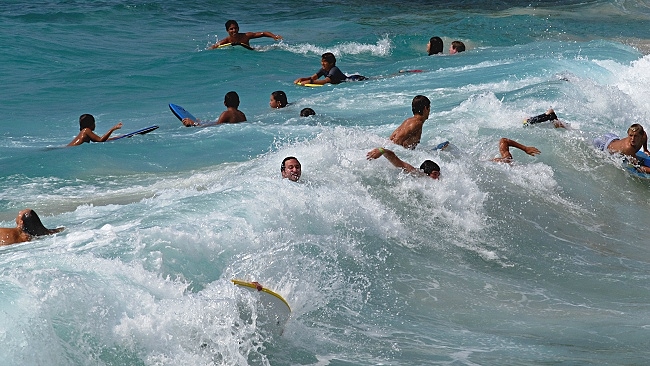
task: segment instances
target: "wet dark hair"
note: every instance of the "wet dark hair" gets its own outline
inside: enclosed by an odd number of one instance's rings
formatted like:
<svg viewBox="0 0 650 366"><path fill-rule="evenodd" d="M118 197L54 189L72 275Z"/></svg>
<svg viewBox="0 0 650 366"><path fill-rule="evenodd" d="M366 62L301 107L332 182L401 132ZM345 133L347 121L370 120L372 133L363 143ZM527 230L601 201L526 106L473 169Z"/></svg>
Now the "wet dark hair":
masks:
<svg viewBox="0 0 650 366"><path fill-rule="evenodd" d="M289 157L285 157L282 162L281 165L280 171L283 172L285 169L285 165L286 161L294 159L295 160L299 162L297 158L293 156L287 156Z"/></svg>
<svg viewBox="0 0 650 366"><path fill-rule="evenodd" d="M453 41L452 44L452 48L454 48L457 52L461 52L465 51L465 46L463 42L459 41Z"/></svg>
<svg viewBox="0 0 650 366"><path fill-rule="evenodd" d="M311 108L305 108L300 111L300 116L303 117L308 117L316 114L314 110Z"/></svg>
<svg viewBox="0 0 650 366"><path fill-rule="evenodd" d="M226 107L238 108L240 103L239 97L238 95L235 91L231 91L227 93L226 92L224 99L224 103Z"/></svg>
<svg viewBox="0 0 650 366"><path fill-rule="evenodd" d="M413 114L422 115L424 112L424 108L426 107L430 107L430 101L426 96L420 95L418 95L413 98L412 105L412 110Z"/></svg>
<svg viewBox="0 0 650 366"><path fill-rule="evenodd" d="M322 59L331 64L334 65L336 64L336 59L333 53L329 52L322 54Z"/></svg>
<svg viewBox="0 0 650 366"><path fill-rule="evenodd" d="M22 221L23 224L21 228L22 230L31 236L37 236L48 235L56 233L61 231L65 228L47 229L42 223L36 212L30 209L25 213L23 214Z"/></svg>
<svg viewBox="0 0 650 366"><path fill-rule="evenodd" d="M430 38L429 43L429 50L428 55L432 55L440 53L444 52L443 51L443 40L439 37L435 36Z"/></svg>
<svg viewBox="0 0 650 366"><path fill-rule="evenodd" d="M425 174L429 175L432 171L436 171L440 172L440 167L434 162L430 160L426 160L421 164L420 169L424 171Z"/></svg>
<svg viewBox="0 0 650 366"><path fill-rule="evenodd" d="M239 27L238 23L234 20L229 20L225 23L225 27L227 31L230 26L230 25L234 24L235 26Z"/></svg>
<svg viewBox="0 0 650 366"><path fill-rule="evenodd" d="M284 91L279 90L271 93L272 97L273 95L274 100L278 102L280 106L279 108L283 108L283 107L287 106L288 102L286 94Z"/></svg>
<svg viewBox="0 0 650 366"><path fill-rule="evenodd" d="M82 114L79 118L80 131L86 128L94 129L95 121L94 117L90 114Z"/></svg>

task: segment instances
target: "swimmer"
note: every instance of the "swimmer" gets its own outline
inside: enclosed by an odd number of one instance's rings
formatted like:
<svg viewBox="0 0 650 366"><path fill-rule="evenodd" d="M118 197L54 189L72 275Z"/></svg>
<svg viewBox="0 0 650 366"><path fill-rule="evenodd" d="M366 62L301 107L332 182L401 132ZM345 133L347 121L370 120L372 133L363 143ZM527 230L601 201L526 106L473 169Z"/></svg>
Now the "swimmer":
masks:
<svg viewBox="0 0 650 366"><path fill-rule="evenodd" d="M418 95L412 99L412 107L413 117L408 118L390 135L390 140L397 144L409 149L414 149L420 141L424 122L428 119L430 112L430 101L426 96Z"/></svg>
<svg viewBox="0 0 650 366"><path fill-rule="evenodd" d="M286 178L293 182L297 182L301 175L301 165L297 158L291 156L288 157L284 158L281 164L281 170L280 168L281 174L283 179Z"/></svg>
<svg viewBox="0 0 650 366"><path fill-rule="evenodd" d="M429 56L432 55L439 54L443 53L444 45L443 46L443 41L440 37L434 36L436 37L431 37L427 45L427 52Z"/></svg>
<svg viewBox="0 0 650 366"><path fill-rule="evenodd" d="M197 126L203 126L203 127L217 124L228 123L237 123L246 121L246 117L244 113L239 110L238 109L240 103L238 93L231 91L225 94L224 100L224 104L227 108L226 111L222 112L220 116L217 121L213 122L202 122L199 120L194 121L189 118L185 118L181 121L186 127Z"/></svg>
<svg viewBox="0 0 650 366"><path fill-rule="evenodd" d="M513 163L513 158L510 152L509 148L514 147L519 149L525 152L529 155L534 156L541 153L537 148L530 146L526 146L519 143L513 140L506 138L501 138L499 141L499 150L502 157L492 159L492 161L502 163Z"/></svg>
<svg viewBox="0 0 650 366"><path fill-rule="evenodd" d="M430 160L425 160L418 169L398 158L393 151L380 147L372 150L367 153L366 158L370 160L376 159L383 155L386 159L396 167L400 168L404 171L408 173L417 175L428 176L433 179L440 179L440 167L434 162Z"/></svg>
<svg viewBox="0 0 650 366"><path fill-rule="evenodd" d="M275 91L271 93L270 100L269 104L271 108L283 108L287 106L288 104L287 97L285 92L278 90L280 91Z"/></svg>
<svg viewBox="0 0 650 366"><path fill-rule="evenodd" d="M322 68L315 74L309 77L304 77L296 79L293 83L302 85L311 84L323 85L328 83L337 84L346 81L347 77L336 65L336 59L333 53L328 52L321 55L321 64ZM325 79L320 79L323 75Z"/></svg>
<svg viewBox="0 0 650 366"><path fill-rule="evenodd" d="M524 126L535 124L547 121L552 121L555 128L567 128L566 124L559 120L553 109L549 109L543 114L537 115L524 120Z"/></svg>
<svg viewBox="0 0 650 366"><path fill-rule="evenodd" d="M453 41L450 46L449 53L450 54L454 54L459 53L465 51L465 45L463 42L459 41Z"/></svg>
<svg viewBox="0 0 650 366"><path fill-rule="evenodd" d="M307 117L312 116L316 114L314 110L311 108L303 108L300 112L300 116L303 117Z"/></svg>
<svg viewBox="0 0 650 366"><path fill-rule="evenodd" d="M65 227L61 227L54 229L49 229L45 228L37 214L32 209L26 209L19 212L16 218L16 228L0 228L0 246L1 246L30 241L35 237L54 234L63 231Z"/></svg>
<svg viewBox="0 0 650 366"><path fill-rule="evenodd" d="M210 47L209 49L214 49L218 47L229 43L232 45L240 45L248 49L253 50L249 43L250 39L265 37L271 38L275 40L279 40L283 38L282 37L266 31L262 32L252 32L240 33L238 23L234 20L229 20L225 23L225 27L229 35L229 36L219 41Z"/></svg>
<svg viewBox="0 0 650 366"><path fill-rule="evenodd" d="M115 130L119 129L124 125L120 122L114 126L105 134L101 137L94 133L94 130L96 126L94 117L89 114L82 114L79 118L80 133L66 146L77 146L87 142L104 142L108 140L110 136Z"/></svg>
<svg viewBox="0 0 650 366"><path fill-rule="evenodd" d="M608 152L612 154L618 153L626 156L632 159L633 164L638 164L637 169L642 172L646 173L650 173L650 167L639 165L636 158L636 153L643 147L644 153L649 154L647 147L647 135L643 128L640 124L633 124L628 128L627 137L621 138L611 132L599 138L594 139L593 144L599 150Z"/></svg>

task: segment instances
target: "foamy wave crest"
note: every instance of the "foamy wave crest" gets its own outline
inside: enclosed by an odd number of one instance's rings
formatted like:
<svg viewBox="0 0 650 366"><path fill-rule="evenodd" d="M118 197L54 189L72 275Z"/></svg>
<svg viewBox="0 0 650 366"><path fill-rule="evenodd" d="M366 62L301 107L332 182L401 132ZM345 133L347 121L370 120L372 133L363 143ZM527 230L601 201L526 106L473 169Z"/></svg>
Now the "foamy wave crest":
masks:
<svg viewBox="0 0 650 366"><path fill-rule="evenodd" d="M282 42L272 46L286 50L293 53L302 54L314 53L315 54L320 55L326 52L332 52L335 56L346 55L354 55L366 53L370 53L374 56L385 56L390 55L393 45L391 41L388 37L384 37L376 42L375 44L367 44L355 42L347 42L327 47L315 45L308 43L304 44L290 45Z"/></svg>

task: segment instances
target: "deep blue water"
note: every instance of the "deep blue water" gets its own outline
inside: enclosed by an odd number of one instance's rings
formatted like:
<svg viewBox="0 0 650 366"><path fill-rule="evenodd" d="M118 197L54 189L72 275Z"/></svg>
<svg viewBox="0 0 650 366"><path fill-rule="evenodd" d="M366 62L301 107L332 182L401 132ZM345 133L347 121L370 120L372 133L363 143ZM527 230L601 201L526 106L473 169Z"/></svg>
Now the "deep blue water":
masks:
<svg viewBox="0 0 650 366"><path fill-rule="evenodd" d="M110 1L5 1L0 4L0 81L0 227L11 227L19 209L34 208L47 227L66 226L62 234L0 249L0 365L452 365L644 364L650 356L650 248L646 245L650 220L650 182L627 174L618 157L606 156L592 148L590 140L609 131L623 135L629 125L650 119L650 4L643 1L431 1L424 4L390 1L281 1L265 4L204 1L126 2ZM281 336L255 321L261 311L255 297L229 283L232 277L256 280L284 296L294 310ZM411 112L410 102L417 93L430 97L433 106L419 146L413 152L391 144L387 137ZM223 110L224 93L237 90L248 123L185 129L168 109L169 102L182 105L200 119L216 119ZM93 113L99 135L121 120L125 126L116 135L158 124L155 132L113 142L64 148L78 132L78 116ZM368 81L315 88L293 86L294 79L317 72L322 52L334 52L341 70L370 77ZM432 158L443 168L441 181L403 175L383 158L367 162L366 151L383 145L414 166ZM264 38L251 41L257 52L235 47L207 51L207 46L226 36L224 22L236 18L242 31L270 31L285 37L280 43ZM536 158L514 150L514 165L492 164L502 136L542 150ZM464 42L469 50L457 55L425 56L426 41L433 35ZM522 119L552 108L572 129L554 129L546 125L522 128ZM279 163L289 154L300 158L304 172L298 184L279 179ZM284 89L291 105L275 111L268 106L270 92ZM314 108L316 117L298 117L303 107ZM449 139L451 148L433 152L434 145Z"/></svg>

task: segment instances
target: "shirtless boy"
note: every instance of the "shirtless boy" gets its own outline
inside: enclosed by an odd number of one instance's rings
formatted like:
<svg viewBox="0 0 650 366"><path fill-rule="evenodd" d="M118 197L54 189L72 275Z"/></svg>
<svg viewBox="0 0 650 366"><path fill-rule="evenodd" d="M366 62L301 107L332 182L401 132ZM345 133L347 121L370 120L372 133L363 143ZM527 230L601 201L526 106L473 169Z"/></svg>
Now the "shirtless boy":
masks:
<svg viewBox="0 0 650 366"><path fill-rule="evenodd" d="M89 114L84 114L79 117L80 133L66 146L75 146L80 145L87 142L104 142L108 140L110 136L115 130L119 129L123 126L122 121L114 126L105 134L101 137L94 133L95 125L95 120L93 116Z"/></svg>
<svg viewBox="0 0 650 366"><path fill-rule="evenodd" d="M233 45L240 45L244 47L253 50L249 43L250 39L265 37L272 38L275 40L279 40L283 38L282 37L266 31L262 32L252 32L240 33L238 23L234 20L229 20L225 23L225 27L229 35L229 36L217 42L217 43L210 47L210 49L215 49L222 45L229 43Z"/></svg>
<svg viewBox="0 0 650 366"><path fill-rule="evenodd" d="M237 123L246 121L246 117L244 113L239 110L238 109L240 102L238 94L233 91L231 91L225 94L224 100L224 104L227 108L226 111L222 112L220 116L217 121L213 122L209 122L203 123L200 120L194 121L188 118L184 118L182 122L186 127L197 126L206 126L225 123Z"/></svg>
<svg viewBox="0 0 650 366"><path fill-rule="evenodd" d="M593 143L595 147L603 151L606 151L612 154L619 153L630 157L635 158L637 152L643 147L645 153L648 154L647 145L647 135L643 128L640 124L633 124L628 128L627 137L621 138L611 132L599 138L594 139ZM637 169L642 172L646 173L650 173L650 167L642 166L638 166Z"/></svg>
<svg viewBox="0 0 650 366"><path fill-rule="evenodd" d="M390 140L397 144L410 149L414 149L420 141L422 132L423 124L428 118L430 113L430 101L426 96L418 95L412 100L412 111L414 116L407 119L390 135Z"/></svg>

